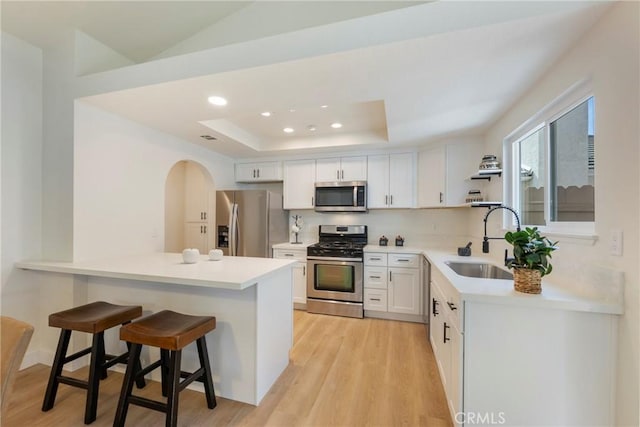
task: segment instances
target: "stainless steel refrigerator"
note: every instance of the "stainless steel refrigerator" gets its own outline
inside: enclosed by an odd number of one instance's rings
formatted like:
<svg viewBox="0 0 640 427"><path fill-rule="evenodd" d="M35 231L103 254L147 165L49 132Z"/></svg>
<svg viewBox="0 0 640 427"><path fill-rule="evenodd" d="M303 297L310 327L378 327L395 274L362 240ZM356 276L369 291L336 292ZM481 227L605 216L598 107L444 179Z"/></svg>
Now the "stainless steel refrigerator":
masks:
<svg viewBox="0 0 640 427"><path fill-rule="evenodd" d="M235 191L216 191L216 248L221 249L226 256L271 257L273 244L280 243L288 241L288 212L283 209L283 195L264 190L237 190Z"/></svg>

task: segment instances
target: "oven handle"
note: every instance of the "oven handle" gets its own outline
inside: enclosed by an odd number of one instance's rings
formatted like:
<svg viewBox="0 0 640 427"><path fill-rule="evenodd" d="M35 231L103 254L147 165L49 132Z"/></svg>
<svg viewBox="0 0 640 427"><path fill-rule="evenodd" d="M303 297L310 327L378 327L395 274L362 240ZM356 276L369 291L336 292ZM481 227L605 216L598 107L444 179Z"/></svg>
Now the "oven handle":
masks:
<svg viewBox="0 0 640 427"><path fill-rule="evenodd" d="M339 262L361 262L364 260L361 258L351 258L329 257L315 257L307 256L307 260L321 261L329 263L334 261Z"/></svg>

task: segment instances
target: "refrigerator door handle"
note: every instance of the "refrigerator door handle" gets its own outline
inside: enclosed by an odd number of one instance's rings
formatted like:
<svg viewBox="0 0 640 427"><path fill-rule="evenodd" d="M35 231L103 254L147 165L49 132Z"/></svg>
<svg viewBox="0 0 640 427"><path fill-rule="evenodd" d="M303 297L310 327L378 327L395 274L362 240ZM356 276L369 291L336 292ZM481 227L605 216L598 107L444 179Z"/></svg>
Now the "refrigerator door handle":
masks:
<svg viewBox="0 0 640 427"><path fill-rule="evenodd" d="M235 212L234 217L234 226L235 234L234 241L233 256L237 256L238 255L238 251L240 238L239 221L238 216L239 218L239 206L238 204L234 204L234 208Z"/></svg>
<svg viewBox="0 0 640 427"><path fill-rule="evenodd" d="M229 233L229 256L234 256L235 240L236 235L235 230L235 204L231 204L231 208L229 218L229 223L228 227Z"/></svg>

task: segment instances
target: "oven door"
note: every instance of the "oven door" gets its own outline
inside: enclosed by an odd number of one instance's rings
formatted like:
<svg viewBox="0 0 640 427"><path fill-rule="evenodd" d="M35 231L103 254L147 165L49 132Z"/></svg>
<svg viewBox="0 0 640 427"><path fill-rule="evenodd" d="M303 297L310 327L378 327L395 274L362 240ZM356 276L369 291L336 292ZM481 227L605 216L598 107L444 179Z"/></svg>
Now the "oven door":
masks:
<svg viewBox="0 0 640 427"><path fill-rule="evenodd" d="M341 301L356 302L363 302L363 262L359 260L335 258L311 258L307 257L307 264L308 269L307 276L307 297L310 298Z"/></svg>

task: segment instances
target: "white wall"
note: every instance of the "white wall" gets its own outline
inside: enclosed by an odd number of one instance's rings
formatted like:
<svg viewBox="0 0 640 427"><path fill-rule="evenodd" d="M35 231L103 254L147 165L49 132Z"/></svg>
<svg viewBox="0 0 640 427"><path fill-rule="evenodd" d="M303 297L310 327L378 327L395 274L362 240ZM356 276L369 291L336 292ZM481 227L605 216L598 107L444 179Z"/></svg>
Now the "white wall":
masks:
<svg viewBox="0 0 640 427"><path fill-rule="evenodd" d="M596 104L595 135L596 169L595 175L596 231L599 237L595 243L559 236L559 250L553 254L554 273L548 279L574 287L588 281L595 265L625 272L625 312L619 321L616 406L617 425L637 426L639 422L639 324L639 261L640 211L639 173L640 115L640 57L640 4L633 2L622 2L615 5L576 46L548 71L538 83L491 128L486 137L488 151L501 154L504 137L574 84L586 78L591 78ZM610 232L615 229L624 231L624 253L621 258L609 254ZM477 212L471 219L475 227L472 231L479 244L482 234L482 218L485 212ZM496 213L490 220L490 234L494 236L504 235L498 226L500 215ZM506 246L492 240L492 255L500 259Z"/></svg>
<svg viewBox="0 0 640 427"><path fill-rule="evenodd" d="M164 241L165 183L171 169L180 160L194 160L206 167L213 178L216 188L234 187L233 160L168 135L145 127L76 100L74 148L74 260L163 251Z"/></svg>
<svg viewBox="0 0 640 427"><path fill-rule="evenodd" d="M2 96L2 169L2 209L1 236L2 240L1 275L1 313L33 324L37 323L39 309L38 284L21 271L13 267L14 262L28 258L36 259L41 257L42 208L41 204L42 186L42 77L43 62L41 50L9 35L2 33ZM38 330L32 341L38 340Z"/></svg>

